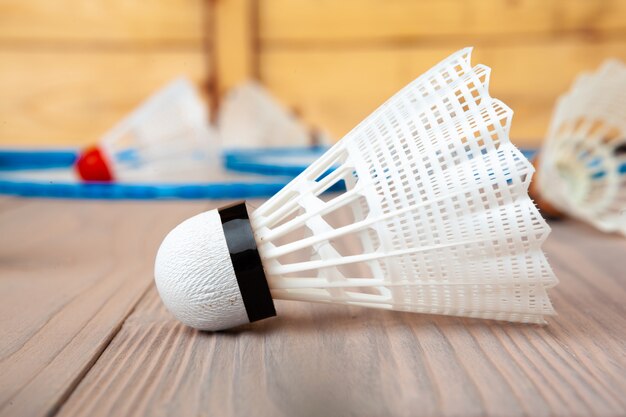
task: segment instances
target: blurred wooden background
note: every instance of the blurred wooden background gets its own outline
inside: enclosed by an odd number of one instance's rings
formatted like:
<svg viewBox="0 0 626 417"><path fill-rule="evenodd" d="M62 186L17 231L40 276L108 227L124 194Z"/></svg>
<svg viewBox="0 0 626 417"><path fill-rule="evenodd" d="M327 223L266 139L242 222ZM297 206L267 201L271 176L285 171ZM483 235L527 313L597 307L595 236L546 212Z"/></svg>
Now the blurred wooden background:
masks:
<svg viewBox="0 0 626 417"><path fill-rule="evenodd" d="M0 137L1 145L77 145L91 143L154 90L178 75L185 74L200 82L206 79L210 66L206 44L206 2L202 0L157 0L151 1L129 0L0 0Z"/></svg>
<svg viewBox="0 0 626 417"><path fill-rule="evenodd" d="M546 131L555 97L564 92L579 71L595 69L605 58L616 57L626 61L626 0L218 0L69 0L61 3L50 0L0 0L0 145L77 145L90 143L151 92L177 75L187 74L215 99L230 87L247 78L260 78L285 104L297 109L308 123L322 127L338 139L391 94L450 53L465 46L475 45L474 63L482 62L492 67L492 93L515 110L512 134L514 141L523 146L537 145Z"/></svg>

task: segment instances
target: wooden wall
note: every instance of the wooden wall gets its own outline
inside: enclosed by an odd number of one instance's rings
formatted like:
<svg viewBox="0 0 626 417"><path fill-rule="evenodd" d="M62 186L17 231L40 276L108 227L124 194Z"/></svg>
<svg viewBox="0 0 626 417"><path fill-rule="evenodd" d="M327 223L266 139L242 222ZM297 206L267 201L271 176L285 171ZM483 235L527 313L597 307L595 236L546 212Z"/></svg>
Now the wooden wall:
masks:
<svg viewBox="0 0 626 417"><path fill-rule="evenodd" d="M473 62L482 62L492 67L492 94L507 103L515 112L512 130L513 139L520 144L536 144L545 133L555 98L566 90L578 72L597 67L605 58L613 56L626 60L626 0L286 0L263 0L258 2L258 60L260 78L270 86L278 96L299 107L308 120L326 127L335 135L342 135L398 89L452 52L465 46L475 46Z"/></svg>
<svg viewBox="0 0 626 417"><path fill-rule="evenodd" d="M465 46L475 45L474 61L492 66L492 93L515 110L512 137L521 145L537 144L545 133L555 97L564 92L579 71L594 69L607 57L626 59L626 0L163 0L144 2L137 0L68 0L62 4L48 0L0 0L0 137L0 144L76 144L89 142L154 89L178 73L187 73L203 85L212 84L215 98L245 78L259 78L285 103L298 110L309 124L324 127L338 139L395 91L450 53Z"/></svg>
<svg viewBox="0 0 626 417"><path fill-rule="evenodd" d="M151 1L129 0L0 0L0 145L45 146L86 144L95 139L154 90L178 75L186 75L203 84L209 71L206 49L210 42L206 28L208 18L206 2L201 0L167 0Z"/></svg>
<svg viewBox="0 0 626 417"><path fill-rule="evenodd" d="M452 52L466 46L475 46L474 63L482 62L492 67L492 94L507 103L516 112L511 135L517 144L529 146L538 144L546 131L554 102L567 88L580 71L595 69L605 58L614 57L626 60L626 0L272 0L218 0L218 3L237 4L240 12L248 14L249 41L240 43L239 53L249 56L227 59L232 65L220 68L218 75L222 92L245 76L255 76L270 87L277 96L300 112L309 123L324 127L339 138L393 93ZM217 36L216 44L226 43ZM230 75L225 79L219 77L224 72ZM218 13L215 20L223 20Z"/></svg>

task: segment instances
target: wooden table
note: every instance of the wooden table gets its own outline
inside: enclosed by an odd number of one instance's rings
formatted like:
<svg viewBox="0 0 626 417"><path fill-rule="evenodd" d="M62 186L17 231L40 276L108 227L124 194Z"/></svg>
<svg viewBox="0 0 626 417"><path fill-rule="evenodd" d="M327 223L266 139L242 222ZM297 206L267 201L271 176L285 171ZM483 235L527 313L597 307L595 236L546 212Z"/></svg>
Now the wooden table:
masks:
<svg viewBox="0 0 626 417"><path fill-rule="evenodd" d="M210 202L87 202L0 198L0 416L103 416L107 415L184 416L294 416L471 415L475 416L626 415L626 239L605 235L574 221L553 224L553 233L544 246L561 284L550 291L558 316L549 320L550 326L516 325L495 322L292 302L277 302L278 317L222 333L198 333L177 323L163 307L152 281L155 251L166 232L182 219L213 206Z"/></svg>

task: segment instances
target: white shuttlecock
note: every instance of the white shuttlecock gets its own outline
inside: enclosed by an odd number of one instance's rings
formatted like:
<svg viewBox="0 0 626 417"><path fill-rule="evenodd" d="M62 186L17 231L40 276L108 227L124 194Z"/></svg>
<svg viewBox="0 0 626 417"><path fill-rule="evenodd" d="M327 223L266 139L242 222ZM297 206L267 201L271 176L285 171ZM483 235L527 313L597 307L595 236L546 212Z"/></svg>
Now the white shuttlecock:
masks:
<svg viewBox="0 0 626 417"><path fill-rule="evenodd" d="M162 179L184 170L197 169L204 169L217 162L217 153L214 149L217 145L215 135L210 128L207 109L199 97L193 85L187 79L181 78L172 82L145 101L127 117L104 135L97 145L87 148L80 156L76 164L77 171L82 179L90 181L100 181L150 179Z"/></svg>
<svg viewBox="0 0 626 417"><path fill-rule="evenodd" d="M606 232L619 232L626 235L626 65L616 61L608 61L595 73L580 76L570 91L559 99L546 140L540 154L537 178L537 187L541 197L561 212L585 221Z"/></svg>
<svg viewBox="0 0 626 417"><path fill-rule="evenodd" d="M488 95L489 67L470 65L471 49L464 49L449 57L392 97L286 187L248 216L244 204L202 213L182 223L167 235L156 257L155 275L157 288L167 308L182 322L198 329L219 330L274 315L272 298L335 303L416 312L474 317L540 324L553 310L546 291L557 282L540 247L550 230L526 193L534 168L508 139L512 110ZM347 191L321 198L323 192L342 180Z"/></svg>
<svg viewBox="0 0 626 417"><path fill-rule="evenodd" d="M266 89L256 82L248 82L230 90L222 102L218 115L218 127L223 146L227 148L252 148L286 146L307 146L319 141L326 142L327 138L323 134L315 138L313 133L290 112L274 99Z"/></svg>

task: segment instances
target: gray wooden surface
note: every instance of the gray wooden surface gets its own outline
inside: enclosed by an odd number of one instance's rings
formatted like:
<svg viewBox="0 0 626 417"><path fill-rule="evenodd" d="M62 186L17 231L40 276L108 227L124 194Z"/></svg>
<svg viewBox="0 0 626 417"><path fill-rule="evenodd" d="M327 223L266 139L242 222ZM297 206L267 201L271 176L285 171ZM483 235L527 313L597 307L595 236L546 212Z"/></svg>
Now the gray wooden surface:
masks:
<svg viewBox="0 0 626 417"><path fill-rule="evenodd" d="M555 223L545 249L561 283L550 292L558 314L546 327L292 302L277 301L278 317L221 333L199 333L178 324L163 307L152 283L153 259L160 241L168 230L186 217L211 207L213 203L89 202L0 198L0 416L104 416L108 415L169 416L223 415L260 416L378 416L382 415L607 416L626 415L626 239L605 235L574 221Z"/></svg>

